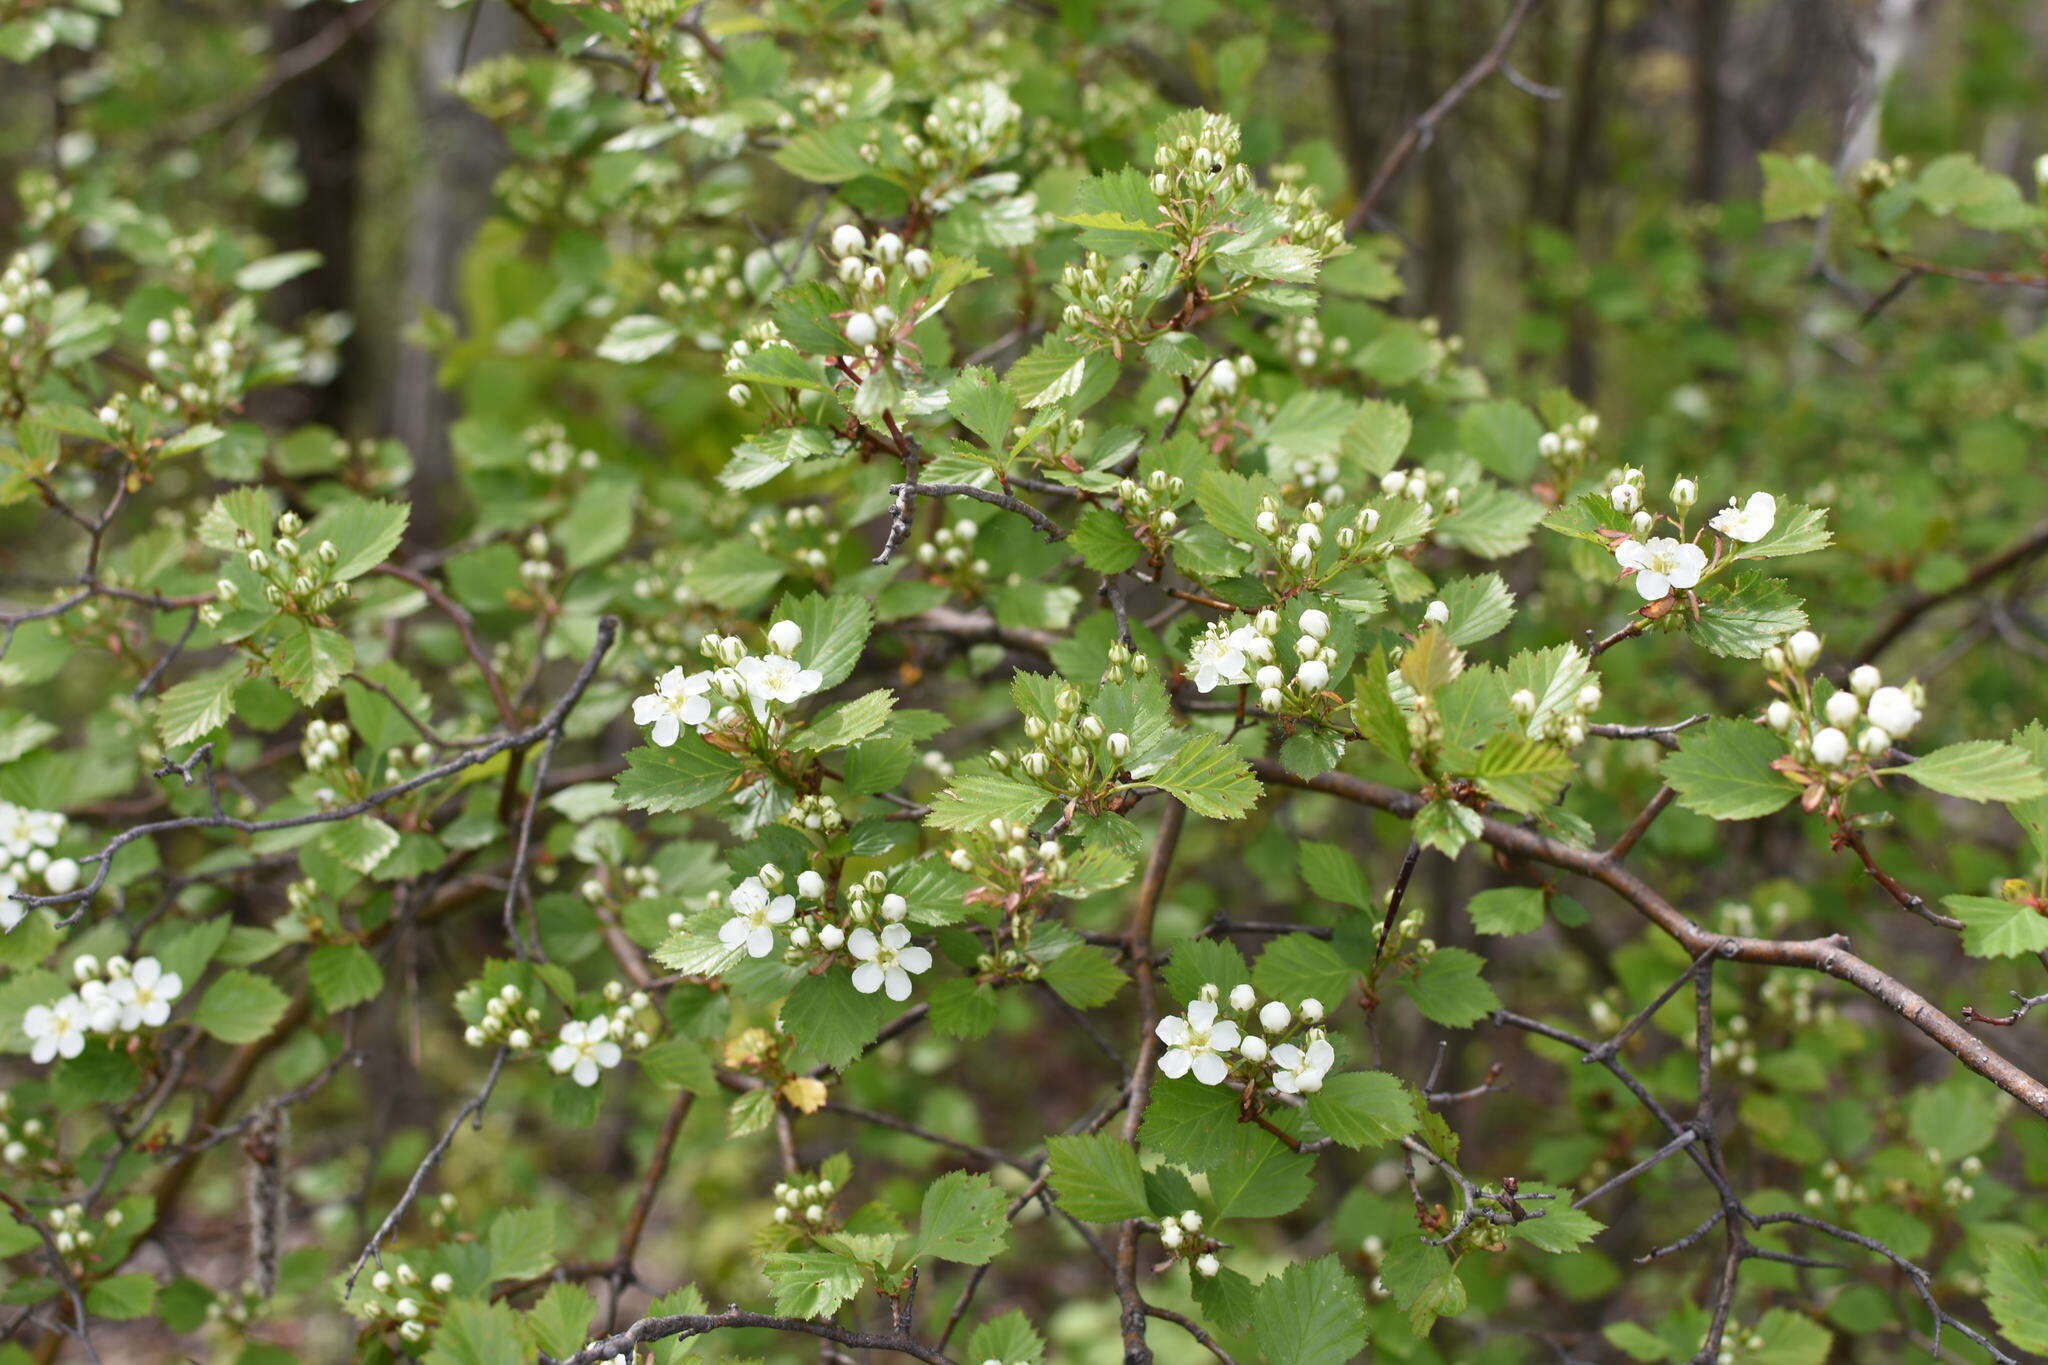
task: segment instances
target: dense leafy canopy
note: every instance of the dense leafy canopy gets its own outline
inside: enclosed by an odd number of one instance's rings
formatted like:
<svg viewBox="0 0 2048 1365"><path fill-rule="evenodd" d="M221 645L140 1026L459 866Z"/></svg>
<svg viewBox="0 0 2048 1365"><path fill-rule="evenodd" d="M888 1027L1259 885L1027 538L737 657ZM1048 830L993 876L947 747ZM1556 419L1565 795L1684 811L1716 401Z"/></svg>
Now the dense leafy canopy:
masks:
<svg viewBox="0 0 2048 1365"><path fill-rule="evenodd" d="M1610 5L1499 8L1446 105L1379 149L1292 89L1316 63L1356 80L1361 14L1393 45L1391 7L1337 5L1328 36L1287 5L468 0L441 13L318 3L277 22L272 59L249 27L150 3L0 3L0 142L10 168L0 297L0 1365L31 1359L681 1360L1176 1361L1895 1360L1931 1340L1971 1361L2048 1352L2048 1053L2036 1042L2048 941L2048 758L2038 606L2048 355L2024 262L2048 242L2041 190L1907 126L1920 153L1837 168L1794 130L1736 177L1705 141L1693 205L1617 173L1628 228L1574 234ZM1433 141L1440 120L1556 99L1573 109L1562 201L1542 137L1515 277L1483 281L1470 345L1403 287L1454 251L1442 183L1411 244L1385 197L1413 156L1509 184L1510 176ZM457 101L494 174L478 222L443 217L410 122ZM1964 121L2016 118L1997 18L1973 18ZM345 223L357 171L411 177L419 224ZM1582 78L1555 92L1502 63L1519 38ZM439 299L401 289L399 264L445 275ZM1850 104L1881 109L1894 51Z"/></svg>

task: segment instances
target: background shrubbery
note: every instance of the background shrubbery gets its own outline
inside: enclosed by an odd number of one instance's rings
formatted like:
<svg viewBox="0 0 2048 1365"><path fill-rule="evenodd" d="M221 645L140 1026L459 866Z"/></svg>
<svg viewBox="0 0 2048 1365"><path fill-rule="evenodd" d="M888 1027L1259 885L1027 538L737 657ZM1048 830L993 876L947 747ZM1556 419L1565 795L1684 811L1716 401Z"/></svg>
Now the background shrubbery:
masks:
<svg viewBox="0 0 2048 1365"><path fill-rule="evenodd" d="M2042 16L2031 6L1592 0L1502 3L554 3L0 4L0 924L0 1360L641 1359L1342 1362L2020 1360L2048 1353L2048 1045L2048 730L2048 465Z"/></svg>

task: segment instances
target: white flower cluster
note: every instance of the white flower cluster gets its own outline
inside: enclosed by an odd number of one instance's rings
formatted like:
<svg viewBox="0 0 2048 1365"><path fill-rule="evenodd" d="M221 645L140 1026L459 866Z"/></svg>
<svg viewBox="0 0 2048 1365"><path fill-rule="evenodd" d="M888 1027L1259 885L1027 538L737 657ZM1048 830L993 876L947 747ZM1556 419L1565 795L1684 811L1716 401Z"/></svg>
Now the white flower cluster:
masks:
<svg viewBox="0 0 2048 1365"><path fill-rule="evenodd" d="M1175 1258L1187 1261L1193 1274L1203 1278L1212 1278L1221 1270L1220 1262L1213 1249L1220 1244L1202 1233L1205 1221L1199 1210L1188 1210L1178 1215L1168 1215L1160 1220L1159 1236L1162 1244Z"/></svg>
<svg viewBox="0 0 2048 1365"><path fill-rule="evenodd" d="M988 761L1001 772L1016 767L1033 780L1059 791L1080 791L1091 785L1099 768L1110 773L1118 772L1129 754L1131 741L1126 733L1109 731L1099 717L1082 714L1084 701L1077 689L1063 685L1055 695L1056 717L1049 722L1036 714L1024 718L1024 732L1034 746L1015 757L1003 749L990 750ZM1143 674L1142 655L1130 658L1136 672Z"/></svg>
<svg viewBox="0 0 2048 1365"><path fill-rule="evenodd" d="M1316 998L1303 999L1294 1007L1273 999L1261 1005L1252 986L1241 984L1230 991L1227 1004L1235 1018L1219 1017L1220 988L1209 983L1182 1015L1161 1018L1154 1032L1167 1047L1157 1062L1163 1074L1176 1078L1191 1074L1203 1085L1218 1085L1230 1077L1234 1064L1226 1058L1232 1052L1244 1061L1246 1078L1263 1079L1284 1094L1310 1094L1319 1090L1335 1062L1334 1050L1320 1024L1325 1008Z"/></svg>
<svg viewBox="0 0 2048 1365"><path fill-rule="evenodd" d="M1686 517L1699 498L1696 482L1684 476L1675 480L1669 495L1675 512L1662 518L1644 505L1644 474L1639 468L1625 467L1610 474L1607 497L1615 511L1631 514L1631 536L1615 536L1611 549L1625 577L1633 574L1634 586L1645 601L1657 601L1697 586L1718 557L1721 543L1717 540L1715 557L1685 533ZM1749 544L1765 537L1776 521L1776 499L1770 492L1756 491L1740 506L1733 499L1709 520L1708 528L1730 541ZM1677 529L1678 535L1651 536L1661 519L1669 520Z"/></svg>
<svg viewBox="0 0 2048 1365"><path fill-rule="evenodd" d="M832 1218L831 1201L839 1188L835 1181L822 1177L815 1181L804 1183L780 1182L773 1189L776 1206L772 1215L775 1223L797 1226L814 1232L828 1227Z"/></svg>
<svg viewBox="0 0 2048 1365"><path fill-rule="evenodd" d="M1185 484L1181 477L1156 469L1141 482L1128 478L1120 480L1117 490L1125 515L1140 519L1147 531L1140 537L1156 547L1174 534L1180 522L1174 507L1184 496Z"/></svg>
<svg viewBox="0 0 2048 1365"><path fill-rule="evenodd" d="M914 282L928 278L934 265L928 251L918 247L906 248L902 238L892 232L881 233L871 244L861 229L851 223L838 226L830 236L830 250L837 259L836 274L852 295L855 306L842 325L843 334L855 347L868 348L892 340L902 319L886 301L896 283L897 271Z"/></svg>
<svg viewBox="0 0 2048 1365"><path fill-rule="evenodd" d="M756 517L747 524L747 529L763 552L816 576L830 569L833 554L844 538L842 530L829 524L826 509L820 504L787 507L779 519L771 513Z"/></svg>
<svg viewBox="0 0 2048 1365"><path fill-rule="evenodd" d="M75 1202L53 1208L47 1218L56 1251L77 1268L84 1265L99 1235L88 1223L88 1215L85 1206ZM119 1208L110 1208L100 1218L102 1230L109 1231L119 1228L126 1217Z"/></svg>
<svg viewBox="0 0 2048 1365"><path fill-rule="evenodd" d="M954 585L963 589L971 589L987 579L991 568L989 561L974 554L974 543L980 531L979 524L963 519L957 522L937 528L928 539L920 542L916 548L915 557L918 564L929 571L944 572Z"/></svg>
<svg viewBox="0 0 2048 1365"><path fill-rule="evenodd" d="M897 1002L909 997L913 977L929 970L934 961L928 949L913 944L905 921L909 908L904 896L888 890L887 874L877 871L846 885L844 908L836 912L827 901L829 887L821 873L807 869L797 875L794 895L784 891L789 878L776 864L766 864L754 875L744 879L725 902L732 915L718 930L721 943L759 959L775 954L785 925L788 945L785 956L792 964L834 959L843 952L853 967L852 982L863 994L882 992Z"/></svg>
<svg viewBox="0 0 2048 1365"><path fill-rule="evenodd" d="M1325 490L1325 499L1308 501L1294 522L1285 518L1286 506L1270 495L1262 499L1254 518L1258 531L1268 539L1277 558L1289 569L1304 578L1314 566L1324 541L1324 528L1329 507L1343 491L1334 486ZM1362 506L1347 524L1337 528L1334 541L1342 556L1332 573L1360 560L1359 547L1378 527L1381 515L1377 509Z"/></svg>
<svg viewBox="0 0 2048 1365"><path fill-rule="evenodd" d="M1213 196L1228 200L1253 185L1250 169L1237 160L1242 148L1241 132L1235 120L1221 113L1203 112L1193 128L1157 146L1151 188L1161 200L1206 200Z"/></svg>
<svg viewBox="0 0 2048 1365"><path fill-rule="evenodd" d="M915 151L921 168L932 172L946 165L965 171L999 158L1017 134L1023 112L1004 86L992 80L979 80L936 100L924 121L923 143Z"/></svg>
<svg viewBox="0 0 2048 1365"><path fill-rule="evenodd" d="M306 547L298 541L306 526L297 513L287 510L276 519L274 537L266 550L246 528L236 531L236 541L250 571L262 581L263 598L270 607L287 608L304 616L325 611L349 596L348 584L330 579L341 552L331 539L322 539L316 546ZM215 626L223 619L224 609L238 604L242 590L234 578L224 577L215 582L217 601L201 608L202 619Z"/></svg>
<svg viewBox="0 0 2048 1365"><path fill-rule="evenodd" d="M792 656L803 640L803 632L794 622L779 619L768 631L769 654L752 655L737 637L707 634L699 647L715 666L692 674L678 665L658 679L655 691L634 699L633 722L649 728L649 741L662 748L676 744L685 726L705 732L741 716L737 703L744 701L753 717L766 725L781 709L818 691L823 677L817 670L802 667ZM727 702L714 715L713 694Z"/></svg>
<svg viewBox="0 0 2048 1365"><path fill-rule="evenodd" d="M447 1298L456 1289L453 1275L442 1271L425 1279L412 1264L394 1258L393 1268L380 1268L371 1276L370 1285L377 1298L366 1305L367 1313L393 1327L401 1339L410 1344L424 1343L431 1329L428 1322L439 1318L441 1306L433 1301Z"/></svg>
<svg viewBox="0 0 2048 1365"><path fill-rule="evenodd" d="M137 1033L162 1027L168 1020L171 1006L182 993L185 985L178 973L165 971L158 959L146 956L131 963L125 957L113 956L103 965L89 953L77 958L72 966L78 989L50 1005L31 1006L23 1016L22 1029L31 1042L31 1059L39 1065L81 1054L88 1034Z"/></svg>
<svg viewBox="0 0 2048 1365"><path fill-rule="evenodd" d="M51 855L69 824L62 813L29 809L0 799L0 931L12 931L25 915L28 907L14 897L19 894L65 894L77 888L82 869L74 859Z"/></svg>
<svg viewBox="0 0 2048 1365"><path fill-rule="evenodd" d="M1924 694L1917 681L1903 687L1885 684L1880 670L1867 663L1850 672L1847 689L1834 691L1820 702L1805 672L1820 658L1822 639L1811 630L1802 630L1764 652L1763 665L1775 676L1772 684L1784 694L1767 706L1765 718L1770 728L1788 740L1796 753L1825 770L1841 770L1850 764L1853 752L1878 760L1921 722Z"/></svg>
<svg viewBox="0 0 2048 1365"><path fill-rule="evenodd" d="M302 736L300 748L301 759L309 773L318 774L344 765L351 737L350 729L345 723L313 719L307 723Z"/></svg>
<svg viewBox="0 0 2048 1365"><path fill-rule="evenodd" d="M550 421L529 426L520 436L527 449L526 465L534 473L550 479L561 479L573 471L591 471L599 468L600 458L594 449L578 447L570 438L566 428L559 423Z"/></svg>
<svg viewBox="0 0 2048 1365"><path fill-rule="evenodd" d="M1331 672L1340 655L1326 642L1333 626L1327 613L1313 607L1303 611L1298 622L1301 634L1292 642L1296 665L1291 676L1275 662L1275 640L1282 626L1278 612L1269 608L1257 612L1249 624L1232 627L1225 621L1212 622L1189 647L1189 674L1199 691L1206 693L1221 685L1257 685L1261 707L1268 711L1300 710L1316 700L1330 684Z"/></svg>
<svg viewBox="0 0 2048 1365"><path fill-rule="evenodd" d="M54 295L52 285L42 277L31 255L26 252L18 252L9 261L4 271L0 271L0 338L12 354L28 349L22 345L33 329L39 330L48 325L46 315Z"/></svg>
<svg viewBox="0 0 2048 1365"><path fill-rule="evenodd" d="M1600 421L1597 414L1587 413L1578 418L1542 435L1538 442L1539 454L1554 465L1562 469L1569 469L1585 459L1591 442L1599 433Z"/></svg>
<svg viewBox="0 0 2048 1365"><path fill-rule="evenodd" d="M38 1156L38 1149L47 1147L48 1130L42 1119L34 1116L16 1123L13 1116L13 1097L7 1090L0 1090L0 1162L12 1168L24 1168Z"/></svg>
<svg viewBox="0 0 2048 1365"><path fill-rule="evenodd" d="M651 1045L653 1036L642 1024L643 1015L651 1006L651 998L643 991L628 992L622 984L616 981L606 983L602 993L611 1010L584 1020L571 1019L560 1025L546 1059L554 1073L569 1075L579 1086L594 1086L604 1071L617 1067L623 1059L622 1041L638 1052ZM473 1047L503 1046L522 1053L535 1047L543 1012L528 1003L521 987L509 982L485 1002L481 1021L465 1029L464 1042Z"/></svg>
<svg viewBox="0 0 2048 1365"><path fill-rule="evenodd" d="M1520 688L1510 696L1509 705L1516 718L1524 722L1525 732L1530 739L1553 742L1574 748L1587 737L1588 718L1603 702L1604 694L1598 679L1589 679L1578 689L1569 706L1559 707L1538 716L1539 700L1531 688Z"/></svg>

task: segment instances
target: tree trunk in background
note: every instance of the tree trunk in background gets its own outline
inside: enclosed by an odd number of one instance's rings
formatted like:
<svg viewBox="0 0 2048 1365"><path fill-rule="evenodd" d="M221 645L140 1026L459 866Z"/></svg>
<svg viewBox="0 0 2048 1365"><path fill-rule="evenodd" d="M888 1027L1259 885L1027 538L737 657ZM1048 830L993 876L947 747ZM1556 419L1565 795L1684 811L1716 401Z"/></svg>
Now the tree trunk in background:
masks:
<svg viewBox="0 0 2048 1365"><path fill-rule="evenodd" d="M280 10L271 23L270 52L290 53L348 33L334 54L283 86L270 102L274 130L291 141L306 188L305 203L276 211L266 227L279 251L313 250L323 258L319 267L284 284L268 300L272 316L291 319L312 312L355 312L359 229L362 207L361 173L367 144L366 120L379 41L378 22L361 23L355 7L332 0L315 0L300 8ZM358 333L343 343L339 371L330 383L274 396L292 406L291 419L325 424L343 432L350 430L367 376L361 363L363 344Z"/></svg>
<svg viewBox="0 0 2048 1365"><path fill-rule="evenodd" d="M1692 98L1695 141L1690 193L1697 202L1712 202L1722 197L1725 174L1722 83L1729 24L1729 0L1693 0Z"/></svg>
<svg viewBox="0 0 2048 1365"><path fill-rule="evenodd" d="M507 6L487 6L479 10L427 13L413 83L413 102L422 148L413 171L405 216L397 305L399 323L407 326L425 309L457 312L460 260L491 208L493 180L505 161L500 135L451 91L462 69L520 44L526 33ZM456 411L454 398L437 383L437 361L410 341L402 342L392 363L385 429L410 450L416 463L413 533L428 540L436 537L447 514L453 479L448 430Z"/></svg>
<svg viewBox="0 0 2048 1365"><path fill-rule="evenodd" d="M1602 69L1608 43L1609 0L1588 0L1584 35L1578 54L1570 92L1571 110L1567 129L1563 178L1559 187L1553 223L1565 234L1577 238L1582 196L1589 176L1601 117ZM1572 311L1566 355L1566 386L1583 401L1596 406L1597 375L1590 316L1581 305Z"/></svg>

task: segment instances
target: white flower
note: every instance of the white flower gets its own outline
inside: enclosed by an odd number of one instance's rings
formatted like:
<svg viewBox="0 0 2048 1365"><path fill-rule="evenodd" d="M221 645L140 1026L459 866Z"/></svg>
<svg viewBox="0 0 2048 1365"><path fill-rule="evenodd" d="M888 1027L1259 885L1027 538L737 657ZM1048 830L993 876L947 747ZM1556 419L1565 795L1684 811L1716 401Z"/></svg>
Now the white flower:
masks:
<svg viewBox="0 0 2048 1365"><path fill-rule="evenodd" d="M109 992L120 1008L120 1029L132 1032L144 1027L157 1028L167 1022L171 1004L182 994L183 984L179 973L166 971L155 957L144 957L135 962L129 974L113 983Z"/></svg>
<svg viewBox="0 0 2048 1365"><path fill-rule="evenodd" d="M1309 996L1298 1003L1298 1013L1301 1018L1311 1023L1320 1022L1325 1016L1325 1007L1319 999Z"/></svg>
<svg viewBox="0 0 2048 1365"><path fill-rule="evenodd" d="M1195 1271L1204 1278L1212 1278L1220 1272L1220 1263L1217 1257L1212 1253L1203 1253L1195 1260Z"/></svg>
<svg viewBox="0 0 2048 1365"><path fill-rule="evenodd" d="M1319 659L1309 659L1302 662L1297 669L1296 680L1308 691L1321 691L1329 683L1329 668Z"/></svg>
<svg viewBox="0 0 2048 1365"><path fill-rule="evenodd" d="M1447 604L1440 600L1432 600L1425 609L1424 618L1426 622L1441 625L1448 625L1450 614Z"/></svg>
<svg viewBox="0 0 2048 1365"><path fill-rule="evenodd" d="M72 1058L82 1053L86 1036L86 1021L83 1006L76 995L68 995L51 1006L33 1006L26 1011L21 1025L31 1042L31 1060L37 1064L47 1064L57 1057Z"/></svg>
<svg viewBox="0 0 2048 1365"><path fill-rule="evenodd" d="M1194 642L1189 651L1189 662L1196 688L1206 694L1222 684L1243 684L1249 681L1245 654L1218 625L1212 625L1206 633Z"/></svg>
<svg viewBox="0 0 2048 1365"><path fill-rule="evenodd" d="M813 870L805 870L799 874L797 881L798 893L807 899L818 900L824 896L825 884L822 875Z"/></svg>
<svg viewBox="0 0 2048 1365"><path fill-rule="evenodd" d="M1299 622L1300 630L1306 635L1318 640L1326 639L1331 625L1328 615L1319 609L1309 608L1302 613Z"/></svg>
<svg viewBox="0 0 2048 1365"><path fill-rule="evenodd" d="M1241 1055L1253 1062L1263 1061L1268 1056L1268 1048L1264 1038L1258 1035L1246 1035L1240 1039L1237 1049Z"/></svg>
<svg viewBox="0 0 2048 1365"><path fill-rule="evenodd" d="M1847 758L1850 751L1850 741L1842 730L1829 726L1817 731L1812 738L1812 756L1821 767L1832 768L1840 766Z"/></svg>
<svg viewBox="0 0 2048 1365"><path fill-rule="evenodd" d="M866 240L860 228L852 223L844 223L834 229L830 239L834 254L841 256L853 255L863 251L866 245Z"/></svg>
<svg viewBox="0 0 2048 1365"><path fill-rule="evenodd" d="M711 672L691 674L676 666L659 678L654 692L636 698L633 705L633 720L638 725L651 726L650 739L656 746L667 747L676 743L684 726L696 727L709 720L712 710L708 694L714 679Z"/></svg>
<svg viewBox="0 0 2048 1365"><path fill-rule="evenodd" d="M1860 713L1861 705L1857 697L1851 692L1836 692L1829 696L1823 708L1826 718L1831 725L1846 728L1854 722Z"/></svg>
<svg viewBox="0 0 2048 1365"><path fill-rule="evenodd" d="M1626 539L1616 544L1614 552L1617 562L1626 570L1635 570L1635 586L1644 599L1654 601L1670 595L1672 591L1689 589L1697 585L1707 565L1707 555L1699 546L1669 537L1658 537L1643 543Z"/></svg>
<svg viewBox="0 0 2048 1365"><path fill-rule="evenodd" d="M1188 1006L1185 1016L1169 1016L1160 1020L1155 1029L1156 1036L1169 1047L1159 1058L1159 1069L1169 1077L1180 1077L1192 1071L1196 1080L1205 1085L1220 1084L1228 1074L1228 1065L1220 1054L1237 1046L1242 1039L1236 1023L1218 1019L1214 1001L1198 1000Z"/></svg>
<svg viewBox="0 0 2048 1365"><path fill-rule="evenodd" d="M1277 1032L1286 1029L1292 1019L1291 1012L1286 1004L1276 1000L1268 1002L1259 1012L1259 1023L1270 1032Z"/></svg>
<svg viewBox="0 0 2048 1365"><path fill-rule="evenodd" d="M558 1036L558 1044L549 1054L549 1066L558 1074L569 1073L578 1085L588 1087L596 1083L602 1070L618 1066L622 1055L620 1047L609 1039L610 1023L605 1017L599 1016L587 1021L570 1021L563 1025Z"/></svg>
<svg viewBox="0 0 2048 1365"><path fill-rule="evenodd" d="M1874 665L1864 664L1852 670L1849 680L1851 689L1858 697L1867 698L1882 685L1882 677L1880 672Z"/></svg>
<svg viewBox="0 0 2048 1365"><path fill-rule="evenodd" d="M1818 658L1822 643L1819 636L1810 630L1801 629L1786 639L1785 654L1795 666L1802 669L1810 667Z"/></svg>
<svg viewBox="0 0 2048 1365"><path fill-rule="evenodd" d="M1870 722L1894 738L1905 737L1921 720L1921 713L1904 690L1895 686L1883 686L1872 692L1868 702L1868 714Z"/></svg>
<svg viewBox="0 0 2048 1365"><path fill-rule="evenodd" d="M1794 712L1790 703L1782 699L1775 699L1768 705L1766 712L1767 723L1772 730L1781 733L1788 731L1794 719Z"/></svg>
<svg viewBox="0 0 2048 1365"><path fill-rule="evenodd" d="M910 944L911 933L904 924L893 923L885 926L879 936L865 927L855 929L847 941L848 949L860 962L851 975L855 989L867 995L881 990L893 1001L902 1001L910 995L913 975L928 971L933 961L928 949Z"/></svg>
<svg viewBox="0 0 2048 1365"><path fill-rule="evenodd" d="M1698 490L1696 482L1689 478L1681 477L1675 480L1670 492L1670 499L1681 511L1688 509L1697 501Z"/></svg>
<svg viewBox="0 0 2048 1365"><path fill-rule="evenodd" d="M122 1027L123 1017L122 1002L108 983L95 979L82 982L76 997L88 1028L95 1033L110 1034ZM117 986L125 983L124 978L113 984Z"/></svg>
<svg viewBox="0 0 2048 1365"><path fill-rule="evenodd" d="M1320 1090L1325 1077L1335 1062L1334 1049L1318 1030L1313 1034L1306 1050L1292 1044L1283 1044L1272 1049L1271 1059L1275 1066L1273 1084L1276 1089L1289 1094L1309 1094Z"/></svg>
<svg viewBox="0 0 2048 1365"><path fill-rule="evenodd" d="M35 848L49 848L56 844L67 822L62 814L23 808L10 802L0 801L0 852L16 858L24 858Z"/></svg>
<svg viewBox="0 0 2048 1365"><path fill-rule="evenodd" d="M1872 759L1880 758L1888 752L1892 743L1892 737L1880 727L1870 726L1864 729L1858 738L1858 749Z"/></svg>
<svg viewBox="0 0 2048 1365"><path fill-rule="evenodd" d="M873 344L879 333L875 318L867 312L854 312L847 318L844 328L844 334L849 342L856 346L865 347Z"/></svg>
<svg viewBox="0 0 2048 1365"><path fill-rule="evenodd" d="M1242 1012L1250 1010L1256 1002L1256 992L1249 983L1240 983L1232 988L1227 999L1232 1009Z"/></svg>
<svg viewBox="0 0 2048 1365"><path fill-rule="evenodd" d="M773 927L788 922L795 913L795 898L787 894L772 897L758 877L748 877L734 890L729 900L732 916L720 927L719 938L728 947L744 946L749 956L756 958L766 957L774 950L775 938Z"/></svg>
<svg viewBox="0 0 2048 1365"><path fill-rule="evenodd" d="M1267 660L1272 657L1273 647L1270 637L1260 631L1255 624L1237 627L1228 635L1228 643L1244 655L1249 660Z"/></svg>
<svg viewBox="0 0 2048 1365"><path fill-rule="evenodd" d="M736 672L759 713L768 702L792 704L817 691L822 685L822 674L817 670L804 668L786 656L750 656L737 663Z"/></svg>
<svg viewBox="0 0 2048 1365"><path fill-rule="evenodd" d="M1714 516L1709 523L1712 528L1733 540L1744 542L1756 542L1770 532L1775 519L1776 505L1775 498L1768 492L1759 491L1752 494L1746 503L1739 508L1732 498L1728 506Z"/></svg>
<svg viewBox="0 0 2048 1365"><path fill-rule="evenodd" d="M43 875L46 886L52 894L61 895L67 893L76 887L81 877L81 868L73 858L65 857L52 860L44 870Z"/></svg>
<svg viewBox="0 0 2048 1365"><path fill-rule="evenodd" d="M792 655L801 644L803 639L803 631L795 622L787 620L779 620L770 627L767 637L770 646L777 654Z"/></svg>

